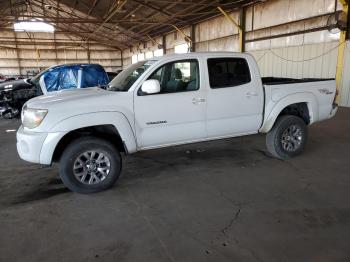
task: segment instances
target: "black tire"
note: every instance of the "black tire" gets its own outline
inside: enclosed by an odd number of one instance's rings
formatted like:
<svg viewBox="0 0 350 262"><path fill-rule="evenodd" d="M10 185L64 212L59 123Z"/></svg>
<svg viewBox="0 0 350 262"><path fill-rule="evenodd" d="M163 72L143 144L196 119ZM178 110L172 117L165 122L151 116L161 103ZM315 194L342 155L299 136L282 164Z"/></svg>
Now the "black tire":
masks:
<svg viewBox="0 0 350 262"><path fill-rule="evenodd" d="M292 115L284 115L279 117L278 117L272 129L267 133L266 138L266 145L269 152L275 157L281 159L287 159L298 155L303 152L305 146L307 141L308 135L308 130L304 120L299 117ZM288 147L285 143L286 139L291 140L290 136L284 135L294 126L300 130L300 134L299 138L295 144L295 139L291 141L292 145L296 145L294 150L293 146ZM286 146L288 149L287 151Z"/></svg>
<svg viewBox="0 0 350 262"><path fill-rule="evenodd" d="M92 137L83 137L75 140L69 144L62 154L59 165L59 174L65 186L74 192L87 194L102 191L114 185L120 175L122 164L120 153L115 146L103 139ZM77 168L74 169L74 164L82 157L84 152L93 152L103 156L104 162L108 162L109 173L103 178L101 177L99 171L96 171L97 175L101 181L94 184L87 184L80 181L75 175ZM85 161L81 168L85 172L88 168L91 173L91 171L86 164ZM90 174L85 175L87 179L93 175ZM99 163L94 168L98 170ZM92 157L90 153L91 160L87 159L87 161L91 161Z"/></svg>

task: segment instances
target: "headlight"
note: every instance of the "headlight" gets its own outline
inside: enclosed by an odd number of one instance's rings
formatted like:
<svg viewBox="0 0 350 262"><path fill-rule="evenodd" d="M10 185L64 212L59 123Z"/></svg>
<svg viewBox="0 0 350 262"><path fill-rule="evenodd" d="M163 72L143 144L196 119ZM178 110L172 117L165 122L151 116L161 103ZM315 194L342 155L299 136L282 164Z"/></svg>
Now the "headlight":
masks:
<svg viewBox="0 0 350 262"><path fill-rule="evenodd" d="M40 125L43 120L47 114L48 112L48 110L44 109L38 109L28 108L25 106L22 111L22 122L23 126L27 128L32 129Z"/></svg>

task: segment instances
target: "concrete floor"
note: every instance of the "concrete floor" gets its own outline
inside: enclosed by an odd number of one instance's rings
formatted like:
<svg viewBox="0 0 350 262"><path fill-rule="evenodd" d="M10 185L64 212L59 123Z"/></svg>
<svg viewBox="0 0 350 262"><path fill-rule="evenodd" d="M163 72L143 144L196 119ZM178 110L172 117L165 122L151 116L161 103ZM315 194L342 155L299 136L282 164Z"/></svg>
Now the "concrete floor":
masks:
<svg viewBox="0 0 350 262"><path fill-rule="evenodd" d="M82 195L68 192L60 182L56 168L46 168L23 162L18 158L15 148L15 132L10 131L18 127L19 121L0 120L0 261L151 261L192 261L297 261L350 261L350 109L341 109L334 119L310 127L310 138L304 155L291 160L282 161L271 158L265 151L264 136L260 135L144 152L124 158L124 170L118 184L110 190L98 194Z"/></svg>

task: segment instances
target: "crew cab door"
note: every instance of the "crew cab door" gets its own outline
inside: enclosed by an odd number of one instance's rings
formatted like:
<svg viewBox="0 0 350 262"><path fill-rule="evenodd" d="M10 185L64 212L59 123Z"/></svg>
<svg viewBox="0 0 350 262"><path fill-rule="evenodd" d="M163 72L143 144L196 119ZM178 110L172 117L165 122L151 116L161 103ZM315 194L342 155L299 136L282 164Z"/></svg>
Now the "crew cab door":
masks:
<svg viewBox="0 0 350 262"><path fill-rule="evenodd" d="M262 84L257 81L259 74L258 72L252 71L247 60L241 57L222 57L218 58L207 58L208 74L208 80L209 86L207 96L207 126L208 138L222 137L226 137L257 132L261 124L263 115L263 93Z"/></svg>
<svg viewBox="0 0 350 262"><path fill-rule="evenodd" d="M188 59L169 62L160 66L153 71L147 79L154 79L159 81L160 85L160 92L155 94L147 94L143 93L140 86L136 91L134 95L135 125L138 147L142 149L150 148L201 140L206 138L206 125L205 121L206 115L206 101L205 92L201 86L202 80L200 70L201 65L197 59Z"/></svg>

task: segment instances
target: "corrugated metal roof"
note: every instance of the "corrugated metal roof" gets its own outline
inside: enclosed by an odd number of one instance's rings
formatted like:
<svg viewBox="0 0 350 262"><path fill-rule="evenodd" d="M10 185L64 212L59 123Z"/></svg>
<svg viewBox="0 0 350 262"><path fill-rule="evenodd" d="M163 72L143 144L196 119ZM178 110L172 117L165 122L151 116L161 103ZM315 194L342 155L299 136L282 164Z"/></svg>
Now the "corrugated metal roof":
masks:
<svg viewBox="0 0 350 262"><path fill-rule="evenodd" d="M148 35L155 36L174 30L172 25L183 26L191 24L220 14L216 7L220 6L229 11L257 1L258 0L200 0L196 1L186 0L121 0L117 1L113 0L77 0L73 1L69 0L14 0L10 1L0 1L0 9L3 10L0 28L12 28L12 23L19 20L24 21L36 18L54 24L58 32L64 32L79 37L81 42L94 41L111 46L122 48L131 47L133 44L149 40Z"/></svg>

